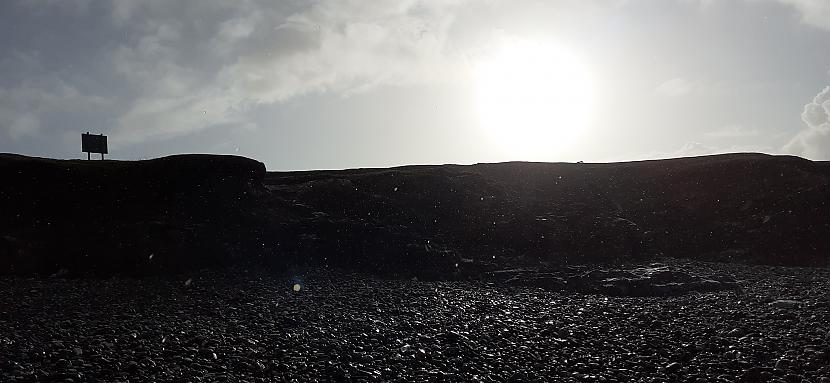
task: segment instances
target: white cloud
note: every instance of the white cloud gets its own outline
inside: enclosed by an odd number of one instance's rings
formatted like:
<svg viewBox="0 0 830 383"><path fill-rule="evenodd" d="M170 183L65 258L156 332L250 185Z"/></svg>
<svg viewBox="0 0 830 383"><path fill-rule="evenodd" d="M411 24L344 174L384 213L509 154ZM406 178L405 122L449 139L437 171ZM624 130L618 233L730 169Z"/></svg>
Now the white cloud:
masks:
<svg viewBox="0 0 830 383"><path fill-rule="evenodd" d="M830 30L830 1L824 0L776 0L792 7L799 12L802 21L806 24L821 28Z"/></svg>
<svg viewBox="0 0 830 383"><path fill-rule="evenodd" d="M222 70L219 75L236 95L261 103L270 103L313 92L346 92L386 84L401 84L424 81L438 74L434 69L453 65L447 59L445 48L447 32L452 20L451 13L438 2L412 1L385 2L381 4L358 1L335 2L330 1L317 3L309 9L290 15L280 22L265 28L257 25L256 30L288 36L294 44L303 44L291 51L265 55L259 54L245 54ZM263 38L249 35L246 39Z"/></svg>
<svg viewBox="0 0 830 383"><path fill-rule="evenodd" d="M118 128L112 132L114 147L118 147L126 144L141 142L150 137L160 139L174 137L217 125L238 124L248 124L235 114L226 97L220 94L197 94L188 97L166 98L143 98L118 119Z"/></svg>
<svg viewBox="0 0 830 383"><path fill-rule="evenodd" d="M111 61L116 71L139 92L131 107L118 121L113 141L127 144L184 134L219 124L242 122L244 113L257 105L279 103L303 95L325 92L346 95L384 85L396 85L453 79L453 66L457 64L448 48L447 37L455 14L451 11L462 1L400 0L380 3L350 0L300 3L302 8L288 8L285 3L248 1L229 3L222 1L201 1L182 6L180 2L140 2L120 1L113 3L113 21L130 30L132 38L114 51ZM130 20L142 20L130 25Z"/></svg>
<svg viewBox="0 0 830 383"><path fill-rule="evenodd" d="M719 152L715 148L698 142L697 142L688 142L679 149L671 153L671 157L681 157L696 156L712 154Z"/></svg>
<svg viewBox="0 0 830 383"><path fill-rule="evenodd" d="M680 97L688 94L694 91L698 87L695 83L683 77L678 77L666 81L660 84L654 89L654 93L658 95L670 97Z"/></svg>
<svg viewBox="0 0 830 383"><path fill-rule="evenodd" d="M827 86L815 96L813 100L805 105L802 115L802 119L807 126L807 128L798 133L788 144L784 146L784 151L793 154L816 160L830 160L830 86Z"/></svg>
<svg viewBox="0 0 830 383"><path fill-rule="evenodd" d="M624 160L635 160L644 158L647 159L657 159L674 158L707 155L722 152L711 146L698 142L686 142L679 148L672 150L665 151L665 150L647 152L644 156L638 155L631 158L627 158ZM614 159L615 162L621 159Z"/></svg>

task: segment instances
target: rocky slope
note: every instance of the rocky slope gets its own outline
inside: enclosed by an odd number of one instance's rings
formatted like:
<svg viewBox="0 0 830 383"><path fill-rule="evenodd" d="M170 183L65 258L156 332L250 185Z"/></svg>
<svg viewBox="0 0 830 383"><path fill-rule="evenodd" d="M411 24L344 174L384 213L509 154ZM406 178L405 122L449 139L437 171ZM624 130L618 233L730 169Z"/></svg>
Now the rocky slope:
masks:
<svg viewBox="0 0 830 383"><path fill-rule="evenodd" d="M0 273L94 275L167 273L200 268L254 263L282 269L300 265L329 265L386 275L446 279L461 279L491 271L515 268L550 270L564 265L591 262L613 263L662 256L786 265L828 265L830 250L830 164L793 157L752 154L737 154L654 161L602 164L538 163L420 166L379 169L266 173L262 163L240 157L198 155L176 156L146 161L61 161L0 154Z"/></svg>
<svg viewBox="0 0 830 383"><path fill-rule="evenodd" d="M338 266L368 263L371 269L384 270L388 265L397 270L428 269L453 270L461 273L521 266L544 267L568 263L611 262L665 255L715 260L797 265L827 265L830 258L830 238L825 235L830 227L830 165L798 158L755 154L736 154L667 160L604 164L534 163L509 163L472 165L415 166L387 169L269 173L265 181L273 197L292 207L294 214L303 218L301 245L305 254L319 254Z"/></svg>

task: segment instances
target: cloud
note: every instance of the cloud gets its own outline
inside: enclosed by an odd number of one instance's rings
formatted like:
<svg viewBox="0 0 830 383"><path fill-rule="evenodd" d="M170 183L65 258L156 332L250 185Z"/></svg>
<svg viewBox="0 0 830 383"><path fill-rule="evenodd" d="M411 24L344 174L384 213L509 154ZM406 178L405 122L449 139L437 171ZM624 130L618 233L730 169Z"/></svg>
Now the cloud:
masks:
<svg viewBox="0 0 830 383"><path fill-rule="evenodd" d="M807 128L798 133L789 143L784 146L784 151L793 154L816 160L830 160L830 86L827 86L814 97L812 101L806 104L801 117Z"/></svg>
<svg viewBox="0 0 830 383"><path fill-rule="evenodd" d="M128 144L180 135L218 125L244 122L246 112L258 106L272 104L315 93L348 95L385 85L401 85L431 81L447 81L453 79L453 66L458 64L449 52L447 38L453 19L452 9L462 1L400 0L372 4L356 0L285 3L275 2L244 1L231 3L205 0L192 2L185 6L178 2L113 2L112 22L124 29L130 39L113 51L110 60L114 69L137 93L128 111L118 119L113 141Z"/></svg>
<svg viewBox="0 0 830 383"><path fill-rule="evenodd" d="M510 28L511 23L499 22L500 11L518 9L541 10L554 3L564 9L550 14L566 14L567 7L583 7L584 1L550 2L529 1L524 7L513 2L481 2L467 8L466 0L394 0L375 2L352 0L281 1L241 0L230 2L222 0L110 0L34 0L18 1L38 16L26 25L46 25L60 18L63 32L87 31L71 37L52 32L50 37L30 41L21 39L13 50L22 58L9 65L0 60L0 71L11 74L0 81L0 137L23 137L48 133L52 128L50 110L62 109L84 114L104 101L112 106L80 122L101 121L100 126L111 125L112 146L129 145L181 136L208 129L237 125L253 126L257 108L319 94L348 96L384 86L456 81L465 66L469 51L476 52L481 39L471 38L504 27L509 33L537 28ZM668 97L681 97L709 88L711 84L679 76L655 86L654 93ZM823 19L824 1L779 0L803 12L805 21ZM69 45L64 51L51 46L37 46L43 55L42 66L23 64L24 60L39 57L24 45L40 41L83 42L80 46ZM68 52L85 57L74 61L75 69L66 69L69 61L55 60ZM47 77L53 80L26 84L14 83L18 78ZM596 0L589 4L619 7L635 2L620 0L612 3ZM62 96L61 86L76 90L78 101ZM35 90L39 95L21 96Z"/></svg>
<svg viewBox="0 0 830 383"><path fill-rule="evenodd" d="M658 150L649 152L642 156L633 156L634 160L643 158L650 159L658 159L673 158L697 156L713 154L722 152L713 147L703 143L690 141L685 143L679 148L671 150Z"/></svg>
<svg viewBox="0 0 830 383"><path fill-rule="evenodd" d="M681 157L696 156L712 154L718 152L715 148L698 142L687 142L679 149L671 153L671 157Z"/></svg>
<svg viewBox="0 0 830 383"><path fill-rule="evenodd" d="M83 94L75 87L65 82L48 77L42 78L33 78L26 82L14 87L0 87L0 137L4 136L13 141L26 137L32 137L54 133L54 130L59 130L62 126L54 124L48 124L51 130L44 131L43 119L58 115L69 115L81 113L94 113L96 110L107 106L109 101L99 96Z"/></svg>
<svg viewBox="0 0 830 383"><path fill-rule="evenodd" d="M2 125L7 125L7 134L10 139L15 140L25 136L33 136L37 134L40 129L40 120L38 116L27 111L26 113L18 113L4 118L5 112L0 117L0 122L5 123Z"/></svg>
<svg viewBox="0 0 830 383"><path fill-rule="evenodd" d="M84 14L88 11L93 0L16 0L20 4L29 7L34 10L47 8L48 7L60 9L63 12L70 12L73 14L80 15Z"/></svg>
<svg viewBox="0 0 830 383"><path fill-rule="evenodd" d="M830 30L830 3L826 0L777 0L778 2L790 6L799 12L803 23L820 28Z"/></svg>
<svg viewBox="0 0 830 383"><path fill-rule="evenodd" d="M668 97L680 97L690 93L696 89L696 84L686 78L678 77L666 81L658 85L654 90L655 94Z"/></svg>

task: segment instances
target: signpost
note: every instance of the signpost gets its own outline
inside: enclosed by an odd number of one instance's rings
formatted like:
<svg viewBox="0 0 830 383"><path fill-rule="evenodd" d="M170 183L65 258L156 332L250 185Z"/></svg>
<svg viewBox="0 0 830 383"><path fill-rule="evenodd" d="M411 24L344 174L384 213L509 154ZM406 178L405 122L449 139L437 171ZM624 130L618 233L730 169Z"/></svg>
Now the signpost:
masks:
<svg viewBox="0 0 830 383"><path fill-rule="evenodd" d="M90 153L101 153L101 160L105 159L103 155L108 153L107 144L107 138L104 134L95 135L88 133L82 133L82 151L88 153L88 160L92 159Z"/></svg>

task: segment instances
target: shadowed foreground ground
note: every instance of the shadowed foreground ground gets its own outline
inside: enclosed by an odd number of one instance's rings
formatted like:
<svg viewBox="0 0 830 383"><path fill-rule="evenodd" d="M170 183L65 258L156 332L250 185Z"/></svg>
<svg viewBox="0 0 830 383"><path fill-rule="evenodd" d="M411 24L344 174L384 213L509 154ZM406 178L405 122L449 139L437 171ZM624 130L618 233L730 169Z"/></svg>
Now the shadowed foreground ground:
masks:
<svg viewBox="0 0 830 383"><path fill-rule="evenodd" d="M827 382L830 375L830 271L826 269L751 266L666 260L675 267L699 274L727 273L740 282L741 290L656 298L621 298L479 282L425 282L413 280L382 280L371 277L318 270L299 272L286 277L247 272L224 273L201 272L166 278L86 280L3 278L0 286L0 381L44 381L67 382L102 381L535 381L748 381ZM799 303L772 303L782 297ZM293 292L293 283L302 284L302 291Z"/></svg>
<svg viewBox="0 0 830 383"><path fill-rule="evenodd" d="M267 173L262 163L240 157L189 155L142 161L62 161L0 154L0 292L0 382L289 381L551 381L828 382L830 378L830 269L755 265L827 266L830 252L830 168L827 163L754 153L610 164L554 164L520 163L400 167L392 169ZM651 264L662 257L687 258L695 261L663 260L664 266Z"/></svg>

